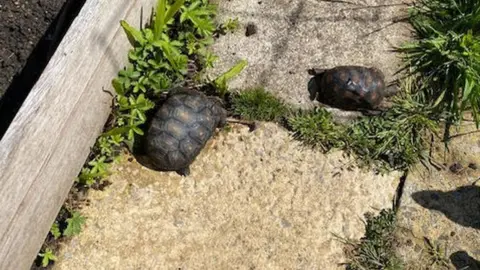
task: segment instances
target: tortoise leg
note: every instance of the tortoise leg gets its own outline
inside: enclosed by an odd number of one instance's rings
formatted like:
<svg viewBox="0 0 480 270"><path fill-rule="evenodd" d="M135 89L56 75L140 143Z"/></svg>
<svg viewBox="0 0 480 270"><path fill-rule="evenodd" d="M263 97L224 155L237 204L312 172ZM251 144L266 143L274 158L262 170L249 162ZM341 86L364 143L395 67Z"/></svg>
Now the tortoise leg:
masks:
<svg viewBox="0 0 480 270"><path fill-rule="evenodd" d="M327 70L324 68L319 68L313 67L315 68L311 68L307 70L308 74L313 76L318 75L319 75L325 72Z"/></svg>
<svg viewBox="0 0 480 270"><path fill-rule="evenodd" d="M385 97L391 97L398 93L400 90L400 88L396 85L390 85L385 88Z"/></svg>
<svg viewBox="0 0 480 270"><path fill-rule="evenodd" d="M312 77L309 81L307 86L309 94L309 99L312 101L316 100L318 95L318 90L317 79L316 77Z"/></svg>
<svg viewBox="0 0 480 270"><path fill-rule="evenodd" d="M232 118L228 118L227 117L226 122L233 123L237 123L241 124L246 125L249 127L249 131L252 132L255 130L256 130L257 126L256 122L254 121L241 120Z"/></svg>
<svg viewBox="0 0 480 270"><path fill-rule="evenodd" d="M366 116L377 116L384 112L383 110L375 110L364 109L360 110L361 113Z"/></svg>
<svg viewBox="0 0 480 270"><path fill-rule="evenodd" d="M379 115L388 110L393 106L393 103L385 100L384 99L376 108L372 109L364 109L360 110L364 115L371 116L375 116Z"/></svg>
<svg viewBox="0 0 480 270"><path fill-rule="evenodd" d="M179 175L184 176L185 176L185 177L190 175L190 169L188 165L187 167L180 169L176 171Z"/></svg>

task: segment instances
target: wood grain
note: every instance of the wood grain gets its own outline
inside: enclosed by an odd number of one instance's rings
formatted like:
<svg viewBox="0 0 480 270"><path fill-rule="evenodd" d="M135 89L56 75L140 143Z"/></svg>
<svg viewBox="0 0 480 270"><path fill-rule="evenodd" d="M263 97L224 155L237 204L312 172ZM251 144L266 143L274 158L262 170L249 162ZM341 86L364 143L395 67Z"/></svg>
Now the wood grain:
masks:
<svg viewBox="0 0 480 270"><path fill-rule="evenodd" d="M111 96L101 90L102 88L112 90L111 81L126 62L126 54L130 45L118 22L123 18L138 28L142 7L144 19L149 13L156 0L113 0L107 1L87 0L83 8L71 26L49 63L13 121L0 143L0 269L29 269L39 250L74 181L87 157L110 112Z"/></svg>

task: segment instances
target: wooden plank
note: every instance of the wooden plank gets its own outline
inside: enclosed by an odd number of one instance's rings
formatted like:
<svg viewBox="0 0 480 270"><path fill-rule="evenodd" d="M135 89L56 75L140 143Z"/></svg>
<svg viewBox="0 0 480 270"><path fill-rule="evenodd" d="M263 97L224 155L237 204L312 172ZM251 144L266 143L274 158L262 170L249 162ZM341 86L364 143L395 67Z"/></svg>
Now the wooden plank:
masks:
<svg viewBox="0 0 480 270"><path fill-rule="evenodd" d="M0 143L0 233L0 269L29 269L85 160L95 140L100 133L110 111L111 97L101 89L111 89L111 80L126 62L126 53L130 47L127 39L119 25L121 18L138 27L142 8L144 19L149 15L155 0L113 0L107 1L87 0L83 8L71 26L48 65L29 95Z"/></svg>

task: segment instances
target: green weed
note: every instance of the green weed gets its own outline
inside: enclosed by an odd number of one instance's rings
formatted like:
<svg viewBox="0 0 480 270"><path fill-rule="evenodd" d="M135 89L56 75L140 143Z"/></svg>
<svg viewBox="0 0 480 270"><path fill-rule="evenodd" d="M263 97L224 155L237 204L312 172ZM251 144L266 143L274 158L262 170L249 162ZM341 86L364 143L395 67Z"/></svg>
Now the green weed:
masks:
<svg viewBox="0 0 480 270"><path fill-rule="evenodd" d="M342 148L344 144L343 136L344 132L344 126L334 123L332 118L331 113L322 108L316 108L312 110L299 110L295 112L287 118L287 124L290 130L292 130L294 138L298 139L311 146L319 147L326 152L334 148Z"/></svg>
<svg viewBox="0 0 480 270"><path fill-rule="evenodd" d="M55 222L52 226L50 230L50 232L54 238L55 240L62 236L62 234L59 227L57 222Z"/></svg>
<svg viewBox="0 0 480 270"><path fill-rule="evenodd" d="M233 114L237 115L244 119L248 120L269 121L279 121L288 111L288 106L278 98L261 87L246 89L232 95L232 110Z"/></svg>
<svg viewBox="0 0 480 270"><path fill-rule="evenodd" d="M238 29L239 27L239 20L240 19L236 18L235 19L229 18L226 22L222 24L221 28L223 31L232 33Z"/></svg>
<svg viewBox="0 0 480 270"><path fill-rule="evenodd" d="M248 62L245 60L240 60L232 67L227 71L215 78L212 83L215 89L217 89L217 93L220 97L224 98L228 90L227 83L231 79L236 76L247 66Z"/></svg>
<svg viewBox="0 0 480 270"><path fill-rule="evenodd" d="M341 149L355 157L358 165L362 167L374 167L379 171L404 170L415 164L428 156L426 152L429 145L427 138L436 134L440 115L434 113L432 106L422 104L422 94L411 94L417 87L416 81L410 78L403 81L402 88L404 96L398 96L393 100L391 108L378 116L363 117L347 125L334 123L330 113L324 109L318 108L308 111L300 111L288 117L288 126L294 133L294 137L310 145L319 146L325 151L335 148Z"/></svg>
<svg viewBox="0 0 480 270"><path fill-rule="evenodd" d="M325 152L335 149L341 149L355 157L358 165L362 167L375 167L378 171L403 170L428 157L428 148L431 135L436 135L438 122L442 115L435 113L432 105L424 105L424 96L416 91L419 84L415 78L404 79L401 86L404 96L399 96L394 99L391 108L378 116L363 117L348 125L335 123L330 112L322 108L318 107L312 110L304 110L291 107L261 87L242 90L232 95L231 100L233 114L247 120L273 121L282 123L293 133L293 137L309 145L320 148Z"/></svg>
<svg viewBox="0 0 480 270"><path fill-rule="evenodd" d="M430 241L429 239L425 237L424 240L425 244L427 248L427 252L429 256L429 262L430 266L443 267L448 268L450 265L450 261L448 258L447 246L446 242L443 248L440 243Z"/></svg>
<svg viewBox="0 0 480 270"><path fill-rule="evenodd" d="M470 30L474 30L476 35L480 29L480 3L476 0L418 0L410 10L410 22L414 25L419 38L428 38L432 36L437 32L445 33L451 31L458 33L465 33Z"/></svg>
<svg viewBox="0 0 480 270"><path fill-rule="evenodd" d="M449 137L450 125L458 123L463 117L464 112L471 110L478 128L480 124L480 73L480 38L479 33L480 19L480 2L476 0L421 0L410 9L410 21L416 36L416 40L409 42L396 50L402 53L405 61L405 67L412 69L407 75L412 76L421 73L423 85L420 89L424 94L428 104L434 104L435 112L440 113L448 112L447 127L444 137L446 141Z"/></svg>
<svg viewBox="0 0 480 270"><path fill-rule="evenodd" d="M79 213L75 211L72 213L72 217L71 217L66 220L67 224L67 227L63 233L64 236L70 237L79 234L81 231L82 226L85 222L85 218Z"/></svg>
<svg viewBox="0 0 480 270"><path fill-rule="evenodd" d="M42 267L47 267L52 261L56 261L57 259L57 257L56 257L51 249L47 248L45 251L45 252L39 254L39 257L43 258L42 261Z"/></svg>
<svg viewBox="0 0 480 270"><path fill-rule="evenodd" d="M345 136L345 145L344 150L357 156L357 159L362 165L369 166L373 164L380 170L388 170L393 169L404 170L415 164L425 157L428 144L428 135L435 134L437 127L437 123L433 118L430 108L419 103L411 98L397 99L392 108L382 115L378 116L361 118L346 129Z"/></svg>
<svg viewBox="0 0 480 270"><path fill-rule="evenodd" d="M352 248L348 254L349 260L347 264L347 270L358 270L362 269L376 270L398 270L403 269L402 261L397 257L394 251L394 238L393 233L396 226L396 219L395 212L391 209L382 209L380 213L376 216L374 216L370 213L365 214L366 222L365 226L366 232L364 237L358 241L354 241L342 239L344 243Z"/></svg>

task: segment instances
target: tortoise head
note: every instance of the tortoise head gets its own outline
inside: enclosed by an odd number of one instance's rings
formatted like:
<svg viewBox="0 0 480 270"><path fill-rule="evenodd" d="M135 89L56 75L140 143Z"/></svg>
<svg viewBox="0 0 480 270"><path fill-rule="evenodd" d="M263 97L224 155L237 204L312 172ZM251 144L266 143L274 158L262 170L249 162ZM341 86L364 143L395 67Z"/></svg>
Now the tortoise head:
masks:
<svg viewBox="0 0 480 270"><path fill-rule="evenodd" d="M220 97L214 96L208 96L209 101L212 103L212 108L215 114L217 125L218 127L222 127L226 125L227 121L226 122L227 116L227 111L225 108L225 102Z"/></svg>
<svg viewBox="0 0 480 270"><path fill-rule="evenodd" d="M320 68L314 67L307 70L308 74L312 76L312 77L309 81L307 86L309 94L309 99L312 101L316 99L318 94L319 94L320 88L321 83L320 83L323 76L327 70L328 69L322 68Z"/></svg>
<svg viewBox="0 0 480 270"><path fill-rule="evenodd" d="M323 74L319 74L314 76L309 80L307 88L308 88L309 95L309 99L312 101L316 99L320 91L320 82Z"/></svg>
<svg viewBox="0 0 480 270"><path fill-rule="evenodd" d="M198 94L199 92L193 89L190 89L186 87L180 86L174 86L168 91L167 96L168 97L170 97L174 95L181 94Z"/></svg>

